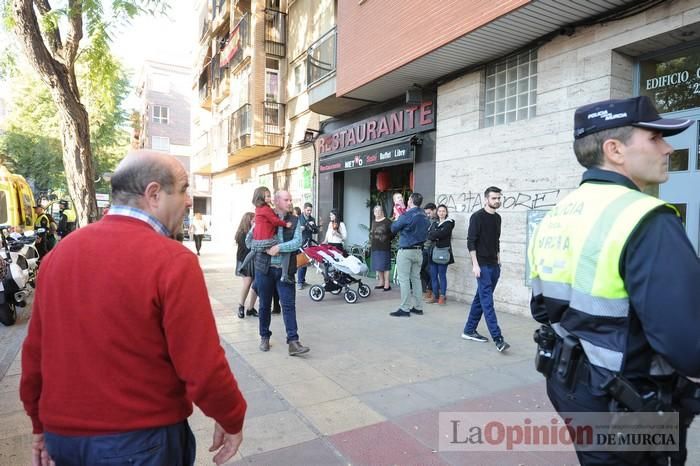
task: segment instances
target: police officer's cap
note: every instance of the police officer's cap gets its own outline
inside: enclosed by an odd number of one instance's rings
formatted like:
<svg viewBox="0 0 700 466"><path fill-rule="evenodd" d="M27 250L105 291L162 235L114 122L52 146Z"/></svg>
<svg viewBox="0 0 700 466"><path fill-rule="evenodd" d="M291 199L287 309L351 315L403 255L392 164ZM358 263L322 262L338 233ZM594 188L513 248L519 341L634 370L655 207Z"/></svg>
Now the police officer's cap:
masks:
<svg viewBox="0 0 700 466"><path fill-rule="evenodd" d="M660 132L665 136L670 136L680 133L693 124L692 120L666 119L660 117L650 98L646 96L640 96L632 98L602 101L581 107L576 110L574 118L574 138L578 139L600 131L626 126L632 126Z"/></svg>

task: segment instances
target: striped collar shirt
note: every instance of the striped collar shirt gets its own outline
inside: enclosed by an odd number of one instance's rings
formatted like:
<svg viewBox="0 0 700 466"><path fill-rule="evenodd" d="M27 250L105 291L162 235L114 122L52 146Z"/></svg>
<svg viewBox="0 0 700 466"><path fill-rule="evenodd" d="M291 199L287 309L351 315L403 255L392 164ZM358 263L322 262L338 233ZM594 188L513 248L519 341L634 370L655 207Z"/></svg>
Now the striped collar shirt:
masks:
<svg viewBox="0 0 700 466"><path fill-rule="evenodd" d="M137 219L147 223L157 232L162 235L170 237L171 233L157 218L140 209L129 206L121 205L114 205L111 206L107 215L121 215Z"/></svg>

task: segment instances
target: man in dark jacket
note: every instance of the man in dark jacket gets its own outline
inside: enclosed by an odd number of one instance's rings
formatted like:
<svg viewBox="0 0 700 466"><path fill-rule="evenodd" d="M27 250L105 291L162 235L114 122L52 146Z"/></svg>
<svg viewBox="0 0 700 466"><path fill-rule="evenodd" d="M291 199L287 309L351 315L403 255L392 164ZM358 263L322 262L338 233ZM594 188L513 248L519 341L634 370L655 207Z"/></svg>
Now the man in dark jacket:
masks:
<svg viewBox="0 0 700 466"><path fill-rule="evenodd" d="M431 247L433 242L429 239L424 243L423 254L423 260L420 273L423 295L426 302L432 302L433 298L433 294L431 288L430 263L430 255ZM429 227L430 227L437 222L437 207L433 202L425 204L424 211L430 223Z"/></svg>
<svg viewBox="0 0 700 466"><path fill-rule="evenodd" d="M424 198L418 193L412 193L408 201L408 210L398 217L391 226L392 233L400 234L399 243L399 250L397 254L396 264L401 292L401 304L398 310L389 314L396 317L410 317L411 313L422 315L423 301L421 297L421 291L420 271L423 259L423 247L427 237L427 231L430 223L424 212L420 207Z"/></svg>
<svg viewBox="0 0 700 466"><path fill-rule="evenodd" d="M309 245L313 239L313 235L318 234L318 227L314 218L311 214L312 212L312 203L306 202L302 211L302 214L299 218L299 222L302 235L302 247L305 247ZM307 270L306 265L297 269L297 287L300 291L306 284L305 278Z"/></svg>

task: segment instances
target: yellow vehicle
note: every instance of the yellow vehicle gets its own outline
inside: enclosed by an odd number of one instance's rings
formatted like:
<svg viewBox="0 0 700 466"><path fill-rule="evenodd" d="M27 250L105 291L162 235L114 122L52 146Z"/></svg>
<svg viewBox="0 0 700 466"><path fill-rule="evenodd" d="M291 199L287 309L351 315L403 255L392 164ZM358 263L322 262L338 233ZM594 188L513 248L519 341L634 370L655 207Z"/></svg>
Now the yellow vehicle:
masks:
<svg viewBox="0 0 700 466"><path fill-rule="evenodd" d="M10 173L10 171L4 166L0 165L0 225L5 225L15 227L21 227L25 230L33 230L35 217L33 206L35 201L33 193L29 185L23 176Z"/></svg>

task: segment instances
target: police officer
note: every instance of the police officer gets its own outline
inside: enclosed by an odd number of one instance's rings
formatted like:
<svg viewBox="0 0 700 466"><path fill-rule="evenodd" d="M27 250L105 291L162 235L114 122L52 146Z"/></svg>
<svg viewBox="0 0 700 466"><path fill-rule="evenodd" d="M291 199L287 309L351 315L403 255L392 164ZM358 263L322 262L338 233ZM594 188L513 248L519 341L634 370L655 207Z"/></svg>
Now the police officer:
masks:
<svg viewBox="0 0 700 466"><path fill-rule="evenodd" d="M685 434L693 415L685 407L687 387L695 388L686 377L700 377L700 262L688 238L676 208L642 192L668 179L668 160L673 148L662 138L680 133L693 123L688 120L661 119L648 96L620 100L609 100L581 107L575 111L574 149L578 162L586 168L580 186L556 205L545 217L533 236L529 249L533 295L530 308L534 319L545 325L536 335L539 355L552 355L549 363L537 358L538 369L547 376L547 393L558 412L676 411L680 413L680 451L664 456L669 452L636 454L608 451L576 451L582 464L666 463L683 464L686 457Z"/></svg>
<svg viewBox="0 0 700 466"><path fill-rule="evenodd" d="M34 205L35 217L34 227L36 238L35 246L39 255L39 261L50 251L50 246L49 235L51 235L51 220L48 215L44 212L44 208L40 204Z"/></svg>
<svg viewBox="0 0 700 466"><path fill-rule="evenodd" d="M58 224L57 232L61 239L69 234L74 229L75 223L75 215L69 208L68 201L62 199L59 203L59 214L60 216Z"/></svg>

